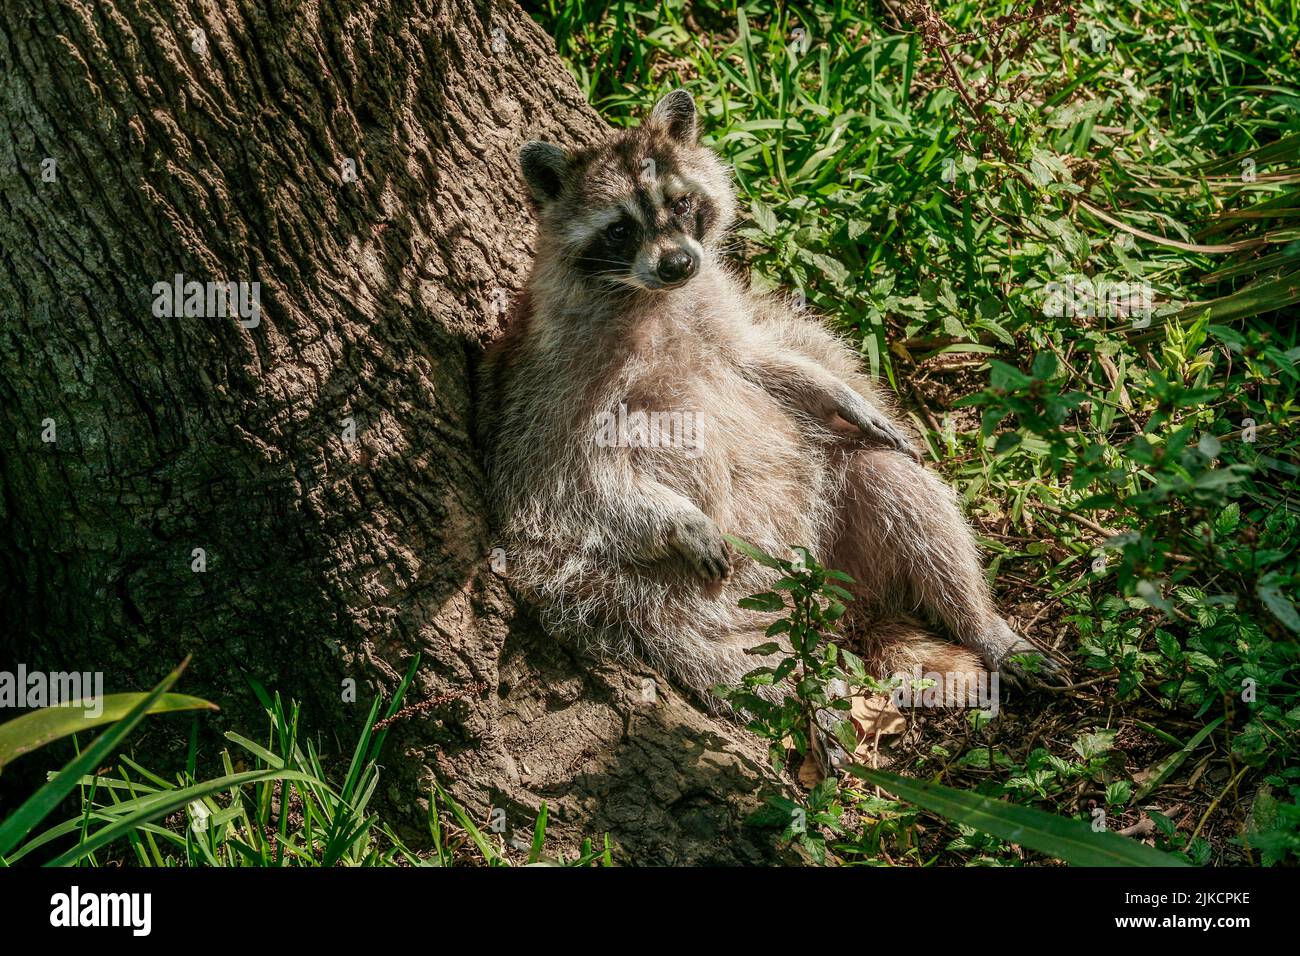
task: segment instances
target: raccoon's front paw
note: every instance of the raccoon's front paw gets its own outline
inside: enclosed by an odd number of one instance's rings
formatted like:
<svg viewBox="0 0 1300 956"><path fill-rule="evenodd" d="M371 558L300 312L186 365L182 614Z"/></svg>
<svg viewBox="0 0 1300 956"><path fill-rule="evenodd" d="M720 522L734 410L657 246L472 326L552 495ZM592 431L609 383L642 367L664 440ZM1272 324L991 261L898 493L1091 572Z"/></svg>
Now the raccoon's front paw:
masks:
<svg viewBox="0 0 1300 956"><path fill-rule="evenodd" d="M728 546L717 524L703 513L678 520L670 533L668 544L698 576L709 582L719 582L728 580L732 572L732 562Z"/></svg>
<svg viewBox="0 0 1300 956"><path fill-rule="evenodd" d="M837 410L838 414L851 424L857 427L867 438L907 455L919 464L922 460L922 456L908 436L883 413L857 394L850 391L840 403L841 407Z"/></svg>

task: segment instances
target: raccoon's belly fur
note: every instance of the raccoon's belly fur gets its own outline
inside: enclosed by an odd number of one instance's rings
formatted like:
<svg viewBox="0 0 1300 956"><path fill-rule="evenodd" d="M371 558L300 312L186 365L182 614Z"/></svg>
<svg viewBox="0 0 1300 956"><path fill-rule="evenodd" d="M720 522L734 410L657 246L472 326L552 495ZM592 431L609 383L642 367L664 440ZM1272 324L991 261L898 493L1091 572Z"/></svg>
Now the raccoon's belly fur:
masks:
<svg viewBox="0 0 1300 956"><path fill-rule="evenodd" d="M538 604L546 627L622 659L636 654L706 696L716 682L732 683L760 663L742 648L765 642L762 633L774 616L738 608L739 599L769 588L774 572L738 555L732 578L724 584L707 584L677 560L647 562L625 548L630 535L610 524L598 507L585 512L581 502L594 491L586 482L601 480L601 456L610 452L592 439L589 422L568 437L569 453L549 480L530 482L529 502L505 520L510 556L508 576ZM638 374L613 382L594 403L593 415L623 405L630 420L637 411L699 413L695 448L669 443L634 450L637 472L655 479L690 500L723 530L773 554L792 559L792 545L822 554L832 531L835 499L843 478L830 451L834 438L824 427L798 418L764 390L721 362L702 373L697 355L691 379L670 396L638 397ZM643 368L645 380L663 382L661 370Z"/></svg>

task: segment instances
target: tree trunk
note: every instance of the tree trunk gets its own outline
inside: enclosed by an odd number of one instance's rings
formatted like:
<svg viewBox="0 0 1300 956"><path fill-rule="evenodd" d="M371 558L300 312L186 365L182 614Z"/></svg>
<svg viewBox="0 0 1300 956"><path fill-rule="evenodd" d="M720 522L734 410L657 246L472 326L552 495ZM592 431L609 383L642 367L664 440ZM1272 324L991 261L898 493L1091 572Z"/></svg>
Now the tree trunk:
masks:
<svg viewBox="0 0 1300 956"><path fill-rule="evenodd" d="M500 806L511 828L527 828L544 800L561 846L608 831L624 857L641 862L757 862L770 858L769 841L740 826L766 776L762 749L733 723L702 714L659 677L648 701L642 671L584 659L539 632L490 568L492 541L472 433L472 368L529 267L531 226L513 156L524 140L586 141L602 129L541 30L512 3L238 0L75 4L5 0L0 26L1 309L0 624L7 639L0 666L104 671L108 691L146 689L187 653L195 656L182 688L223 704L206 728L259 733L263 722L247 678L305 703L304 727L346 753L374 692L391 692L417 652L423 660L406 702L456 697L396 726L385 759L384 795L402 818L421 818L435 776L479 817ZM258 283L260 311L220 316L217 297L177 316L167 286L179 282ZM185 722L160 718L141 739L185 733Z"/></svg>

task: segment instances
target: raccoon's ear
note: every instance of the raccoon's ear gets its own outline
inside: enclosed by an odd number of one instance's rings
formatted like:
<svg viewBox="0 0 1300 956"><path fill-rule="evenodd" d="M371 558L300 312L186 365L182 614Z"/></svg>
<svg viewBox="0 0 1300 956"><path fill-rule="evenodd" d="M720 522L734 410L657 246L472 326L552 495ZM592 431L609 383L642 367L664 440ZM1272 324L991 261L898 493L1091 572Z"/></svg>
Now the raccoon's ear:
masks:
<svg viewBox="0 0 1300 956"><path fill-rule="evenodd" d="M674 140L687 145L693 145L697 138L697 114L695 105L689 92L679 88L665 95L655 106L650 117L650 121L664 128Z"/></svg>
<svg viewBox="0 0 1300 956"><path fill-rule="evenodd" d="M530 141L523 146L519 154L520 168L534 198L539 205L552 201L559 197L569 168L570 158L567 152L558 146L540 141Z"/></svg>

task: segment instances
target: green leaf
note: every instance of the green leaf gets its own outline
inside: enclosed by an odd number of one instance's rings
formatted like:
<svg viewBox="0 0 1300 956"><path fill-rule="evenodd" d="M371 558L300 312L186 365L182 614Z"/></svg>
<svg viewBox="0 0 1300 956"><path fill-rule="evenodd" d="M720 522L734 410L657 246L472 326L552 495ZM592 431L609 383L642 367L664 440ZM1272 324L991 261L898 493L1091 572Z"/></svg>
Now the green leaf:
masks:
<svg viewBox="0 0 1300 956"><path fill-rule="evenodd" d="M1112 749L1117 732L1115 729L1106 729L1095 732L1081 734L1072 745L1072 749L1082 757L1088 759L1102 754Z"/></svg>
<svg viewBox="0 0 1300 956"><path fill-rule="evenodd" d="M454 816L476 846L483 858L490 865L500 865L502 861L500 855L488 840L466 811L455 801L435 778L432 782L437 794L450 808Z"/></svg>
<svg viewBox="0 0 1300 956"><path fill-rule="evenodd" d="M1032 364L1032 373L1035 378L1044 380L1049 379L1056 374L1058 367L1058 361L1055 353L1049 350L1040 352L1036 355Z"/></svg>
<svg viewBox="0 0 1300 956"><path fill-rule="evenodd" d="M1110 783L1106 789L1106 802L1108 806L1122 806L1128 803L1132 795L1132 786L1130 781L1121 780Z"/></svg>
<svg viewBox="0 0 1300 956"><path fill-rule="evenodd" d="M543 801L535 824L533 838L528 859L529 864L537 863L541 858L541 854L544 846L548 817L548 805Z"/></svg>
<svg viewBox="0 0 1300 956"><path fill-rule="evenodd" d="M851 602L854 598L853 594L847 590L837 585L828 582L823 585L823 590L828 594L835 596L845 602Z"/></svg>
<svg viewBox="0 0 1300 956"><path fill-rule="evenodd" d="M1276 586L1266 583L1266 579L1258 584L1256 592L1261 601L1274 617L1293 632L1300 633L1300 614L1297 610L1295 604Z"/></svg>
<svg viewBox="0 0 1300 956"><path fill-rule="evenodd" d="M152 794L135 802L138 808L109 825L99 829L50 863L51 867L69 866L89 855L99 848L128 835L147 822L165 816L197 799L216 793L265 780L303 781L328 790L328 786L309 774L291 770L272 769L239 773L203 782L184 789Z"/></svg>
<svg viewBox="0 0 1300 956"><path fill-rule="evenodd" d="M739 538L729 535L724 535L725 539L738 551L766 567L777 569L781 569L781 563L775 558L753 545Z"/></svg>
<svg viewBox="0 0 1300 956"><path fill-rule="evenodd" d="M1015 432L1004 432L997 437L993 450L994 455L1000 455L1010 451L1020 445L1022 441L1022 436Z"/></svg>
<svg viewBox="0 0 1300 956"><path fill-rule="evenodd" d="M82 776L95 770L130 732L154 704L177 680L188 664L189 656L148 694L143 697L122 719L105 730L94 742L71 761L0 825L0 859L4 856L67 796Z"/></svg>
<svg viewBox="0 0 1300 956"><path fill-rule="evenodd" d="M778 230L778 221L770 208L755 198L751 200L750 208L753 219L760 229L768 236L774 236Z"/></svg>
<svg viewBox="0 0 1300 956"><path fill-rule="evenodd" d="M1204 727L1179 750L1171 754L1154 767L1152 777L1134 794L1134 801L1140 801L1165 782L1197 747L1223 722L1224 718L1219 717Z"/></svg>
<svg viewBox="0 0 1300 956"><path fill-rule="evenodd" d="M1018 369L999 360L990 359L990 380L992 388L1010 391L1017 391L1029 387L1034 380L1023 373Z"/></svg>
<svg viewBox="0 0 1300 956"><path fill-rule="evenodd" d="M1221 537L1229 535L1238 527L1240 519L1240 506L1235 502L1230 502L1220 512L1215 519L1214 525L1216 534Z"/></svg>
<svg viewBox="0 0 1300 956"><path fill-rule="evenodd" d="M851 753L857 748L858 744L856 728L852 722L847 720L837 721L835 725L835 734L841 746L847 751Z"/></svg>
<svg viewBox="0 0 1300 956"><path fill-rule="evenodd" d="M737 604L743 608L764 612L773 612L781 610L786 606L780 595L772 592L764 592L746 598L740 599Z"/></svg>
<svg viewBox="0 0 1300 956"><path fill-rule="evenodd" d="M123 719L143 700L150 696L145 693L107 694L94 703L102 706L102 712L96 716L87 716L80 702L63 706L42 708L0 724L0 769L21 755L37 749L55 740ZM146 714L154 714L204 709L219 710L215 704L199 698L181 694L164 694L149 707Z"/></svg>
<svg viewBox="0 0 1300 956"><path fill-rule="evenodd" d="M1176 661L1182 658L1182 648L1176 636L1162 629L1156 629L1155 636L1157 645L1163 655L1172 661Z"/></svg>
<svg viewBox="0 0 1300 956"><path fill-rule="evenodd" d="M891 792L900 798L953 821L1079 866L1127 866L1172 867L1189 865L1180 859L1107 831L1094 832L1089 824L930 782L914 780L883 771L853 765L848 768L851 773Z"/></svg>

